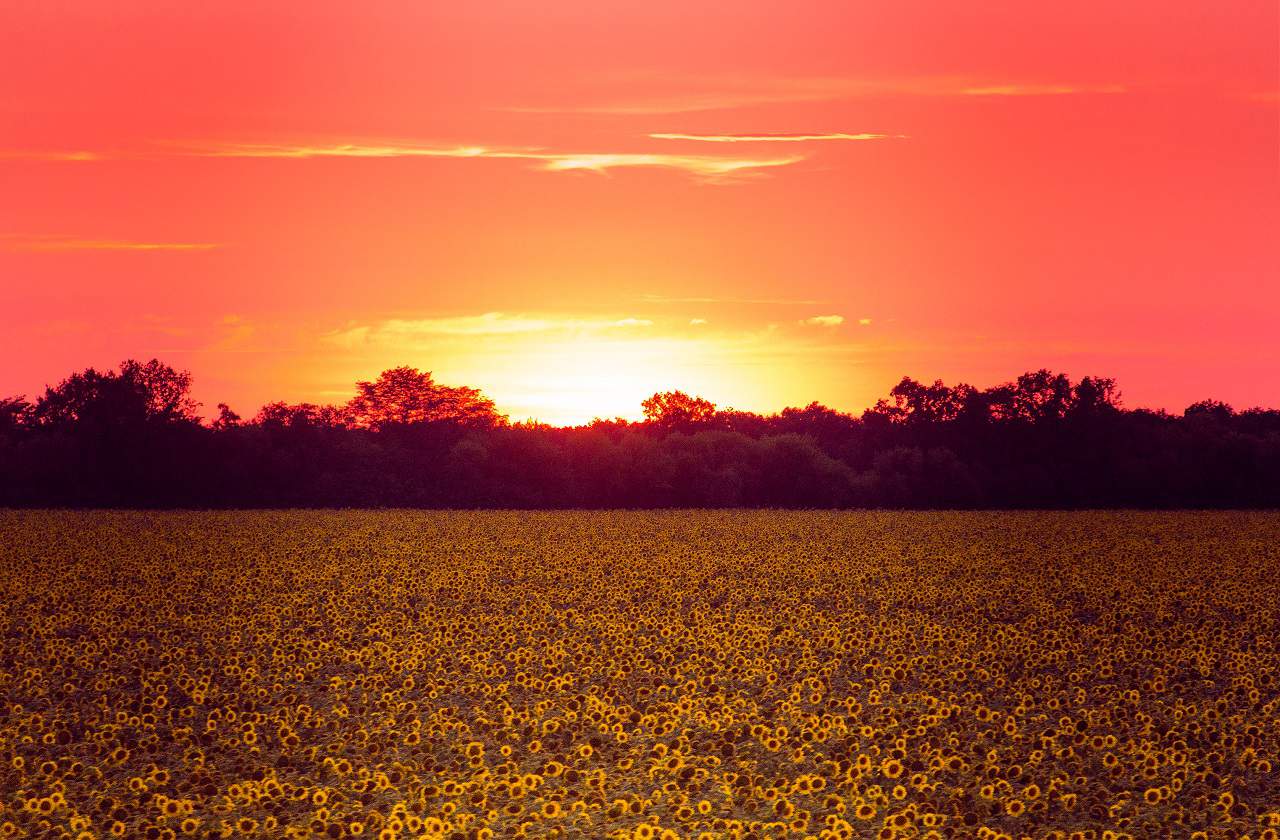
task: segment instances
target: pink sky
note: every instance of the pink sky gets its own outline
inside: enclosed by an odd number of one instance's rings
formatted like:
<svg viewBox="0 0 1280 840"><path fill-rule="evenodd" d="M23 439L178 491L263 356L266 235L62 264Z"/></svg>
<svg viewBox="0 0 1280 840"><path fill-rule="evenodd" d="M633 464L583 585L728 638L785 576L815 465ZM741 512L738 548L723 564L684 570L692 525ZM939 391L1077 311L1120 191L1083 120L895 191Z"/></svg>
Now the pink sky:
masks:
<svg viewBox="0 0 1280 840"><path fill-rule="evenodd" d="M731 406L765 411L816 400L846 410L865 408L903 375L989 385L1038 366L1118 377L1127 404L1177 409L1209 395L1243 406L1280 403L1280 23L1275 2L881 3L321 3L8 3L0 17L0 394L36 394L74 369L156 356L195 374L197 398L251 414L267 399L338 401L382 368L406 363L483 390L514 416L565 422L639 411L640 398L676 386Z"/></svg>

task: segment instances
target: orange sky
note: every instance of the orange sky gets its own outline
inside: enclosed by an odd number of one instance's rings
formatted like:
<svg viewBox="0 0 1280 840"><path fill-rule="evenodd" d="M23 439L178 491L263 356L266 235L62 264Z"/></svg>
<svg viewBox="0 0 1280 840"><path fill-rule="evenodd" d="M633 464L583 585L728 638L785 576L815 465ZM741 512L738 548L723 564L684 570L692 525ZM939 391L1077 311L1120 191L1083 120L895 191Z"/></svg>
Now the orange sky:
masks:
<svg viewBox="0 0 1280 840"><path fill-rule="evenodd" d="M223 399L247 415L268 399L343 401L356 380L401 363L434 371L441 382L479 386L512 415L564 422L638 412L642 396L677 386L737 408L771 410L816 399L844 410L862 409L904 375L989 385L1036 366L1119 377L1126 404L1177 409L1209 395L1240 405L1280 404L1280 24L1275 1L760 3L756 2L256 3L18 2L0 10L0 395L37 392L74 369L154 355L193 372L205 410Z"/></svg>

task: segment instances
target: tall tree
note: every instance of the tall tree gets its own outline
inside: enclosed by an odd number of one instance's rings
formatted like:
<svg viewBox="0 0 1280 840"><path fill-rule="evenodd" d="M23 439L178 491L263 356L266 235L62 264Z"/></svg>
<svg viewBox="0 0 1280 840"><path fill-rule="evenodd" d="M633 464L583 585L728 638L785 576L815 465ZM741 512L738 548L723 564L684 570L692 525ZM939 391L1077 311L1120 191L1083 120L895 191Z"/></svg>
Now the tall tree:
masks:
<svg viewBox="0 0 1280 840"><path fill-rule="evenodd" d="M121 363L119 371L100 372L93 368L71 375L56 386L47 388L45 394L38 399L32 413L37 425L58 426L81 422L90 422L114 426L140 424L146 422L175 423L196 423L198 404L190 395L191 376L189 372L177 370L155 359L144 363L130 359Z"/></svg>
<svg viewBox="0 0 1280 840"><path fill-rule="evenodd" d="M715 404L701 397L691 396L679 390L657 393L642 402L642 408L645 419L654 426L664 430L677 431L686 431L708 425L715 416Z"/></svg>
<svg viewBox="0 0 1280 840"><path fill-rule="evenodd" d="M32 407L21 395L16 397L0 398L0 438L16 436L27 423L31 413Z"/></svg>
<svg viewBox="0 0 1280 840"><path fill-rule="evenodd" d="M890 392L890 399L880 399L871 411L883 415L896 422L921 423L945 422L955 419L965 407L975 389L963 383L953 388L946 386L940 379L931 384L921 383L905 376Z"/></svg>
<svg viewBox="0 0 1280 840"><path fill-rule="evenodd" d="M403 366L383 371L375 381L357 381L357 394L347 405L348 420L353 427L380 430L392 426L436 422L446 422L469 426L491 427L504 424L507 419L496 411L493 401L474 388L442 386L434 381L430 372L423 372L411 367Z"/></svg>

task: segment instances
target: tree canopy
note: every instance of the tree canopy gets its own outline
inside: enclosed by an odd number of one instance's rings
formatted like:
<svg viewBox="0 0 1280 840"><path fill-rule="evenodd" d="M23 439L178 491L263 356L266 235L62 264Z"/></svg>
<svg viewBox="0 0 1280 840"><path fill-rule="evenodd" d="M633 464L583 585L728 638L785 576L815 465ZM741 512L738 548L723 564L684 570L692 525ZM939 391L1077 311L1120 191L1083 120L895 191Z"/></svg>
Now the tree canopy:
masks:
<svg viewBox="0 0 1280 840"><path fill-rule="evenodd" d="M676 390L658 392L642 403L643 421L602 420L574 429L510 422L475 388L437 384L430 373L402 366L355 384L355 396L343 405L268 403L247 421L224 402L203 422L191 394L191 375L154 360L74 373L30 402L22 396L0 398L0 505L39 506L247 507L268 506L590 507L770 506L791 507L1280 507L1280 410L1238 409L1214 400L1198 401L1180 414L1124 408L1114 379L1037 370L985 389L905 378L859 417L815 403L766 415L717 407L708 400Z"/></svg>

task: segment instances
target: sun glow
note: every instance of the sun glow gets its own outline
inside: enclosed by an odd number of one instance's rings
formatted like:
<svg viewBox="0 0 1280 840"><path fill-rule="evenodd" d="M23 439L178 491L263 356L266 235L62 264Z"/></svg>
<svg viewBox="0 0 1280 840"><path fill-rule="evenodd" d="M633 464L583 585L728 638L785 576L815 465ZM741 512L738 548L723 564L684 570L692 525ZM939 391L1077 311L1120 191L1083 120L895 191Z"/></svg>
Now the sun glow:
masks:
<svg viewBox="0 0 1280 840"><path fill-rule="evenodd" d="M641 402L659 391L680 390L716 402L720 407L768 413L811 401L813 391L829 387L833 376L850 383L849 371L865 350L865 340L849 341L843 315L826 315L779 323L734 324L725 318L671 316L649 311L622 310L604 313L518 312L452 313L419 318L398 318L352 322L319 338L325 349L309 381L325 401L347 396L347 383L376 376L379 371L403 365L431 371L442 384L478 386L514 422L529 420L560 426L585 424L595 419L641 419Z"/></svg>
<svg viewBox="0 0 1280 840"><path fill-rule="evenodd" d="M491 368L487 369L491 391L514 420L532 419L556 425L576 425L590 422L594 417L640 419L642 401L657 391L677 388L696 391L710 396L729 392L724 371L714 364L715 349L706 342L676 337L615 337L592 335L577 335L545 340L523 342L524 346L508 360L499 375Z"/></svg>

